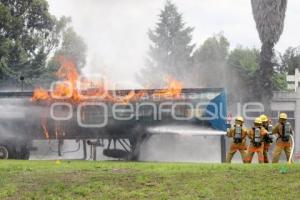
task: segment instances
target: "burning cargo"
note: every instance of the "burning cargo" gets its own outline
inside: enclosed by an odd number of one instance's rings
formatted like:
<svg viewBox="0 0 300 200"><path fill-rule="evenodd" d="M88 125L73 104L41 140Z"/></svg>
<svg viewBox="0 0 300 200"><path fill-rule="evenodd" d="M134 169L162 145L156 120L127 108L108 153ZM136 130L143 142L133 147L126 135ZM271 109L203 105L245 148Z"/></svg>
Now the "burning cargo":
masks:
<svg viewBox="0 0 300 200"><path fill-rule="evenodd" d="M155 134L179 134L184 133L193 135L225 135L226 127L226 97L224 89L182 89L182 84L168 77L168 84L167 89L137 90L108 90L103 80L94 82L80 77L74 64L68 60L60 57L62 65L57 74L60 80L52 84L50 91L39 88L31 92L0 92L0 110L1 114L0 129L0 158L7 158L28 159L32 141L41 139L48 140L58 140L58 154L61 155L61 148L64 140L73 140L82 141L83 145L84 158L86 158L86 143L94 147L104 145L104 140L109 140L102 154L110 157L128 159L138 159L141 145ZM222 157L224 161L225 145L224 136L221 136Z"/></svg>
<svg viewBox="0 0 300 200"><path fill-rule="evenodd" d="M163 90L137 90L131 91L125 90L113 91L109 91L110 96L114 92L118 93L118 97L126 97L130 93L140 94L143 91L143 95L138 99L131 100L125 103L97 99L86 100L76 103L66 100L49 100L32 101L33 92L4 92L0 93L0 106L2 115L0 124L1 130L0 137L2 153L2 158L17 158L24 159L28 158L31 141L39 139L54 140L63 140L67 139L87 141L95 139L100 141L105 139L109 141L104 153L106 156L130 159L136 159L138 156L140 145L148 139L151 135L168 133L179 134L183 132L187 134L202 135L221 135L225 133L226 129L226 98L223 89L182 89L181 94L175 98L171 97L156 95ZM123 149L116 149L116 142L122 145Z"/></svg>

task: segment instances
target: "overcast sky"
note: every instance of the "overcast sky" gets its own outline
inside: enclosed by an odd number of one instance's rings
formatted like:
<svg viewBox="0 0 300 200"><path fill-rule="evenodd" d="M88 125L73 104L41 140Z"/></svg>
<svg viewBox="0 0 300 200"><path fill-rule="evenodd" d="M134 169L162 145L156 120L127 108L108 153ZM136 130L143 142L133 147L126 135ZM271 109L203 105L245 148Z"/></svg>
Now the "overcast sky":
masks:
<svg viewBox="0 0 300 200"><path fill-rule="evenodd" d="M72 17L73 25L78 34L83 37L88 46L88 62L84 71L92 74L104 71L112 81L121 81L137 84L134 75L143 67L149 44L147 33L149 28L153 28L158 19L158 15L164 6L165 0L71 0L49 0L50 8L51 13L57 16L67 15ZM252 15L250 0L173 0L182 14L186 24L195 28L193 35L193 41L198 46L207 38L222 31L230 42L232 48L241 45L247 47L260 47L260 43ZM275 48L279 51L284 51L287 47L300 45L300 30L299 26L300 12L300 0L289 0L284 32L279 42Z"/></svg>

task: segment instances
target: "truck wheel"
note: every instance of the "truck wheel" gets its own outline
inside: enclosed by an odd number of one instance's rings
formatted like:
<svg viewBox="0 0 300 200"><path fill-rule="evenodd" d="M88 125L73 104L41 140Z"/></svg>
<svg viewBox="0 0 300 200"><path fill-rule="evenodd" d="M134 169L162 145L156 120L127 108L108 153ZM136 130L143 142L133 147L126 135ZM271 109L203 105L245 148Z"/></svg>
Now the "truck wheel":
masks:
<svg viewBox="0 0 300 200"><path fill-rule="evenodd" d="M126 159L128 156L128 152L125 151L120 149L104 149L103 151L103 155L106 155L104 156L120 159Z"/></svg>
<svg viewBox="0 0 300 200"><path fill-rule="evenodd" d="M9 157L9 149L4 145L0 144L0 159L8 159Z"/></svg>
<svg viewBox="0 0 300 200"><path fill-rule="evenodd" d="M149 139L149 135L145 134L144 134L140 136L136 138L135 138L134 142L131 142L132 148L132 152L129 154L128 159L128 160L133 161L139 161L139 157L141 149L141 146L144 145L145 142Z"/></svg>

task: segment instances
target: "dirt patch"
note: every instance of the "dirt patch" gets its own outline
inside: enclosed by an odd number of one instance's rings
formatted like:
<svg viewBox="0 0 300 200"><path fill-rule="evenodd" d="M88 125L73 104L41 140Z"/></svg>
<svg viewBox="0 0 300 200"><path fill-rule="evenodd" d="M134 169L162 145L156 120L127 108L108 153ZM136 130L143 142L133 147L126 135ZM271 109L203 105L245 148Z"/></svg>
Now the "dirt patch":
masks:
<svg viewBox="0 0 300 200"><path fill-rule="evenodd" d="M112 173L119 174L129 174L137 172L137 170L128 169L124 168L115 168L111 170Z"/></svg>

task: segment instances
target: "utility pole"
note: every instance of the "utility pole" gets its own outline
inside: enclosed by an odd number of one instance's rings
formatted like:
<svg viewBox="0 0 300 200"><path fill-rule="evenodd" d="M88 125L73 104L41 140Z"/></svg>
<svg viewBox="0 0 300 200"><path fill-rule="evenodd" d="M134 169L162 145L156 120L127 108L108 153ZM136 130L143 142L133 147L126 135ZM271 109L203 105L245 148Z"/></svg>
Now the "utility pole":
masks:
<svg viewBox="0 0 300 200"><path fill-rule="evenodd" d="M25 77L21 75L19 79L20 79L21 83L21 92L25 91L24 90L24 83Z"/></svg>

